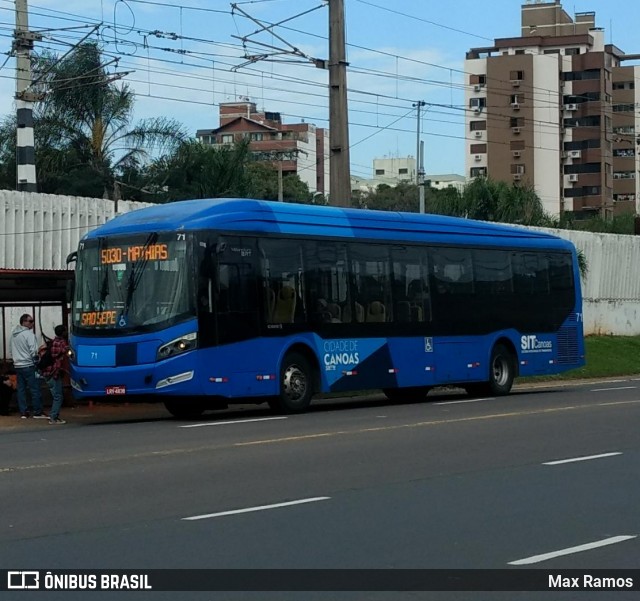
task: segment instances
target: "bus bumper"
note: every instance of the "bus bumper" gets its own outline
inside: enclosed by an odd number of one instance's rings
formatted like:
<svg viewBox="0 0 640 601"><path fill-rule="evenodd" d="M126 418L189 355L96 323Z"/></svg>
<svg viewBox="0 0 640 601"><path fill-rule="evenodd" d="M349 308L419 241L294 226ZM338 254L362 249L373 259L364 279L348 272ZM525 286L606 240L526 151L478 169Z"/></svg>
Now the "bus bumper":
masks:
<svg viewBox="0 0 640 601"><path fill-rule="evenodd" d="M71 366L70 374L71 386L75 398L111 397L115 400L119 397L134 395L138 396L159 395L199 395L204 393L199 388L195 375L197 367L190 352L185 354L162 362L132 366L120 367L116 370L106 367L83 367Z"/></svg>

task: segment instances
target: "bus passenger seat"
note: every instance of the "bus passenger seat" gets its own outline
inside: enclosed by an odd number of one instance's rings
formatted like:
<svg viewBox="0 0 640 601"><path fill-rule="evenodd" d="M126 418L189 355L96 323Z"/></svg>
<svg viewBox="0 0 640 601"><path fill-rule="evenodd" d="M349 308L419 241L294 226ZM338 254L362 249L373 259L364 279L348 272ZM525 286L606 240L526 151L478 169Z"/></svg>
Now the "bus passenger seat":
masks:
<svg viewBox="0 0 640 601"><path fill-rule="evenodd" d="M415 303L411 305L411 321L418 322L422 322L424 321L423 312L423 308L417 304L416 305Z"/></svg>
<svg viewBox="0 0 640 601"><path fill-rule="evenodd" d="M341 309L339 305L335 303L327 303L327 309L330 315L331 322L338 323L336 322L341 322L341 317L342 313Z"/></svg>
<svg viewBox="0 0 640 601"><path fill-rule="evenodd" d="M355 302L355 304L356 322L361 323L365 321L364 309L363 305L357 302Z"/></svg>
<svg viewBox="0 0 640 601"><path fill-rule="evenodd" d="M385 322L386 318L386 312L385 307L383 303L379 301L372 301L368 306L367 311L366 322Z"/></svg>
<svg viewBox="0 0 640 601"><path fill-rule="evenodd" d="M296 294L294 289L289 286L283 286L280 291L277 297L272 320L275 323L293 323L296 304Z"/></svg>

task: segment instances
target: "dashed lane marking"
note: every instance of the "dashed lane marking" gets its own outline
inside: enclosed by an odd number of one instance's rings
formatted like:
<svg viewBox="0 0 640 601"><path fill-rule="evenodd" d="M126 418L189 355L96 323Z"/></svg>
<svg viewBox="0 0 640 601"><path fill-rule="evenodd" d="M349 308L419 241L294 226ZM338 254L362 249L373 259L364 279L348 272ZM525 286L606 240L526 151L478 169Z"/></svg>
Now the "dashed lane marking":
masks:
<svg viewBox="0 0 640 601"><path fill-rule="evenodd" d="M212 426L219 426L235 424L239 424L255 422L271 421L278 420L284 420L288 418L285 416L276 417L260 418L239 420L221 421L182 425L178 427L183 428L194 428Z"/></svg>
<svg viewBox="0 0 640 601"><path fill-rule="evenodd" d="M537 555L511 562L507 565L528 565L545 561L558 557L586 551L593 549L618 543L637 538L637 535L623 535L612 537L598 541L543 554Z"/></svg>
<svg viewBox="0 0 640 601"><path fill-rule="evenodd" d="M184 521L194 521L219 517L240 514L255 512L280 508L328 500L331 498L329 497L315 497L292 501L260 506L239 509L207 514L181 518Z"/></svg>
<svg viewBox="0 0 640 601"><path fill-rule="evenodd" d="M609 453L599 454L595 455L585 456L578 457L552 461L548 462L544 462L542 465L552 466L570 463L577 462L586 461L622 455L622 452L611 452Z"/></svg>

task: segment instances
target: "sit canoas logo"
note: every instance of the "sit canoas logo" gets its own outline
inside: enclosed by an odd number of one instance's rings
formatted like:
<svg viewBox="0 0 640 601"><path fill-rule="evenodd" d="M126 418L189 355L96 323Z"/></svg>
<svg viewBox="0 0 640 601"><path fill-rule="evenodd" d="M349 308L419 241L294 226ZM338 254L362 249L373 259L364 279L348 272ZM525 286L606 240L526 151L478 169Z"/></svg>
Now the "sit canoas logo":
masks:
<svg viewBox="0 0 640 601"><path fill-rule="evenodd" d="M521 337L521 349L523 353L532 352L551 352L553 348L553 344L551 340L539 340L536 335L525 335Z"/></svg>

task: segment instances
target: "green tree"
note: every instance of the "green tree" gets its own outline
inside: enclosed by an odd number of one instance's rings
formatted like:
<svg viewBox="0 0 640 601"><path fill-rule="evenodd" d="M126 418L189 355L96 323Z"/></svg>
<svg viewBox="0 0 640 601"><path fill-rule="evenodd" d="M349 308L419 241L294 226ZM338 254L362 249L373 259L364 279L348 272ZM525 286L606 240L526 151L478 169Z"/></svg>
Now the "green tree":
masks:
<svg viewBox="0 0 640 601"><path fill-rule="evenodd" d="M153 162L146 171L142 181L146 181L147 192L155 192L156 200L165 201L181 200L191 198L239 197L278 200L278 173L275 167L269 163L253 160L249 148L249 141L244 141L235 145L211 146L192 140L184 142L172 153ZM283 199L290 202L309 203L313 200L308 187L295 173L283 176Z"/></svg>
<svg viewBox="0 0 640 601"><path fill-rule="evenodd" d="M417 212L419 209L419 204L418 189L416 185L405 182L401 182L396 186L390 186L386 184L380 184L373 192L357 194L354 198L356 205L365 208L379 210Z"/></svg>
<svg viewBox="0 0 640 601"><path fill-rule="evenodd" d="M248 177L246 168L249 154L247 141L234 145L216 147L205 145L198 141L189 140L183 142L171 153L153 162L146 171L147 188L158 191L158 200L165 202L177 200L234 196L246 197L248 191Z"/></svg>
<svg viewBox="0 0 640 601"><path fill-rule="evenodd" d="M248 176L248 195L252 197L267 200L278 200L279 185L278 182L278 171L272 164L259 161L250 161L247 166ZM312 197L308 185L299 178L298 174L285 174L283 177L283 200L289 202L308 204L312 203ZM320 204L324 204L323 198Z"/></svg>
<svg viewBox="0 0 640 601"><path fill-rule="evenodd" d="M118 176L126 169L140 166L155 152L162 153L180 143L186 135L181 125L176 121L162 118L148 119L132 124L135 97L128 85L115 83L104 67L100 48L94 41L78 45L68 56L60 60L56 54L45 53L35 59L33 70L38 92L43 93L43 99L34 106L34 128L36 140L36 166L40 190L44 192L112 197ZM11 133L13 119L7 119L2 125L2 134L11 136L0 147L0 155L2 184L6 186L11 176L11 156L15 157L15 130Z"/></svg>

